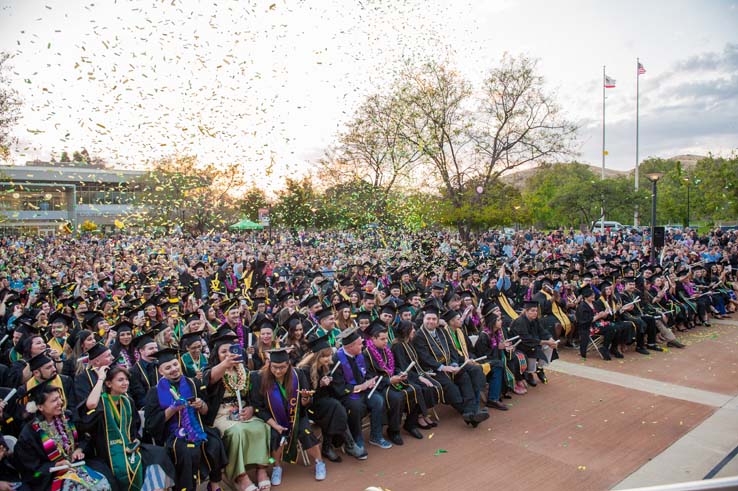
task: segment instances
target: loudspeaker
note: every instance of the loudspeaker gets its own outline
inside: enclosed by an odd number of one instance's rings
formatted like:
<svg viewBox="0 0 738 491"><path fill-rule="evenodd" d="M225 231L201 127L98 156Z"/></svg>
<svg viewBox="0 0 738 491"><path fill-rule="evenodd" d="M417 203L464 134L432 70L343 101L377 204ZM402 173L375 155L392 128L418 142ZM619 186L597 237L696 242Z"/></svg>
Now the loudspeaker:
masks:
<svg viewBox="0 0 738 491"><path fill-rule="evenodd" d="M664 247L665 241L665 228L662 226L654 227L654 235L653 239L654 247L659 248Z"/></svg>

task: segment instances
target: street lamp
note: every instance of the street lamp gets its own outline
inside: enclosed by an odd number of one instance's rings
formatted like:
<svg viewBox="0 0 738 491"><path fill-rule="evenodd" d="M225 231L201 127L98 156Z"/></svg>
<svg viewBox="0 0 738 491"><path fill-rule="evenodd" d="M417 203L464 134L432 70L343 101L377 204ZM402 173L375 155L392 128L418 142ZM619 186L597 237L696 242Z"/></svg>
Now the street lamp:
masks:
<svg viewBox="0 0 738 491"><path fill-rule="evenodd" d="M514 205L515 213L515 231L517 232L519 229L519 217L518 212L521 208L521 206L520 205L516 205L515 207Z"/></svg>
<svg viewBox="0 0 738 491"><path fill-rule="evenodd" d="M657 183L660 178L663 177L663 173L657 172L647 174L647 178L652 182L652 200L650 237L651 241L650 254L650 264L655 265L655 244L654 235L656 219L657 190Z"/></svg>

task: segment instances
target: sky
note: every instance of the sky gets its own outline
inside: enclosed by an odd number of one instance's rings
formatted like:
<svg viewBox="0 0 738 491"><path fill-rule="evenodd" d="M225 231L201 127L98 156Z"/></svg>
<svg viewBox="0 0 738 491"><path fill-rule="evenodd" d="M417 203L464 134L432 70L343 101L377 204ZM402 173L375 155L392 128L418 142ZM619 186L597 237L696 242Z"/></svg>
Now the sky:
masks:
<svg viewBox="0 0 738 491"><path fill-rule="evenodd" d="M580 126L576 146L579 161L601 166L602 144L602 70L617 81L606 97L607 167L624 170L635 166L636 57L647 70L640 78L640 159L688 154L730 155L738 145L738 1L648 1L376 0L217 0L0 0L0 50L12 53L12 83L24 101L22 119L14 131L18 141L12 157L15 164L81 148L119 167L144 168L156 159L177 153L197 155L201 162L238 162L251 183L271 190L280 187L285 177L301 176L322 156L365 96L385 90L405 62L447 61L476 87L504 53L538 58L538 70L566 117Z"/></svg>

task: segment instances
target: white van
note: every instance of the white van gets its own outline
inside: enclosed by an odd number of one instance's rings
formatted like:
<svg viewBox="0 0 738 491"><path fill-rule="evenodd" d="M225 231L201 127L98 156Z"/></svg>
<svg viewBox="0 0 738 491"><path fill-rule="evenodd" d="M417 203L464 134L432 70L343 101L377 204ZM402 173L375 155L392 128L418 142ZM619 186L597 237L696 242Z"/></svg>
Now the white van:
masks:
<svg viewBox="0 0 738 491"><path fill-rule="evenodd" d="M618 232L624 229L626 227L619 222L613 221L606 221L602 222L598 220L599 221L593 222L591 230L596 231L600 230L604 226L605 229L609 229L612 232Z"/></svg>

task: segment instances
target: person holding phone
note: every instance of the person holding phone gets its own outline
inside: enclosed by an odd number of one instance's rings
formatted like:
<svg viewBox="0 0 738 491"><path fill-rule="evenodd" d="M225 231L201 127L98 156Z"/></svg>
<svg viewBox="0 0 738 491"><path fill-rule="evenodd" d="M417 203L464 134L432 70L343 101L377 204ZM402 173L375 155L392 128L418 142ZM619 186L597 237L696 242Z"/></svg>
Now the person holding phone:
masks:
<svg viewBox="0 0 738 491"><path fill-rule="evenodd" d="M271 485L267 470L269 459L269 427L260 419L254 417L254 408L251 402L250 381L251 373L245 369L243 351L235 334L227 332L210 340L210 360L203 376L203 382L206 387L206 397L208 405L211 409L203 420L206 425L216 428L221 434L228 458L225 475L243 491L267 490ZM255 469L257 485L253 483L248 473Z"/></svg>

